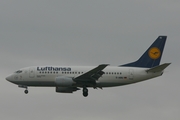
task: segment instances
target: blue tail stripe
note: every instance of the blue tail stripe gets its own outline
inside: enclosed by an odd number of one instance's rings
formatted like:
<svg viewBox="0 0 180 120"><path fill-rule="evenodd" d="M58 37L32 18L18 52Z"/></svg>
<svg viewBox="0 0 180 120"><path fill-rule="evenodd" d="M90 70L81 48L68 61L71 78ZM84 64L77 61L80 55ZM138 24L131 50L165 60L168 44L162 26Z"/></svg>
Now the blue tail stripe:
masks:
<svg viewBox="0 0 180 120"><path fill-rule="evenodd" d="M133 67L151 68L159 65L160 63L164 48L166 41L167 36L159 36L154 42L147 50L137 61L123 65L121 65L119 66Z"/></svg>

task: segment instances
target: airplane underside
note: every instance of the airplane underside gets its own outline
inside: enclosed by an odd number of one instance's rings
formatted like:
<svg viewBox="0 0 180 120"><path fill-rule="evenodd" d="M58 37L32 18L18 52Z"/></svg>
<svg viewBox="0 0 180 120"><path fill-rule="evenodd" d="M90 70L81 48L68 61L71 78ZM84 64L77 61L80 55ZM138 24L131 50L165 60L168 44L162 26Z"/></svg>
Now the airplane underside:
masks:
<svg viewBox="0 0 180 120"><path fill-rule="evenodd" d="M13 82L16 84L21 88L25 88L24 93L27 94L28 94L29 90L28 92L28 87L54 87L56 88L56 92L65 93L73 93L75 91L80 90L81 87L82 89L82 93L84 97L87 97L88 95L88 88L92 88L96 89L100 88L101 89L107 87L115 87L125 85L132 84L132 82L124 83L97 83L96 85L92 85L88 84L90 85L85 84L87 85L83 84L85 85L81 84L75 84L71 86L60 86L60 85L58 86L54 83L56 82L49 82L45 81L41 82L33 81L35 82L29 81L30 82L25 81L27 82L19 81Z"/></svg>

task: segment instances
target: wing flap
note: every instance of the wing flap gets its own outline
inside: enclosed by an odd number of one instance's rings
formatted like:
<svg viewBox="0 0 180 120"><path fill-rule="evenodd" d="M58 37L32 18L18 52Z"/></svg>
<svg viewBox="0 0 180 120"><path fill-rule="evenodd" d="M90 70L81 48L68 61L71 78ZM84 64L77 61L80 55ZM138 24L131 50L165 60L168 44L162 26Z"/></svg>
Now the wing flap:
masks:
<svg viewBox="0 0 180 120"><path fill-rule="evenodd" d="M100 78L104 73L103 71L100 71L96 73L91 76L91 78L96 80Z"/></svg>
<svg viewBox="0 0 180 120"><path fill-rule="evenodd" d="M102 70L110 64L102 64L97 67L79 76L75 78L74 79L75 82L93 82L93 83L101 77L104 73Z"/></svg>

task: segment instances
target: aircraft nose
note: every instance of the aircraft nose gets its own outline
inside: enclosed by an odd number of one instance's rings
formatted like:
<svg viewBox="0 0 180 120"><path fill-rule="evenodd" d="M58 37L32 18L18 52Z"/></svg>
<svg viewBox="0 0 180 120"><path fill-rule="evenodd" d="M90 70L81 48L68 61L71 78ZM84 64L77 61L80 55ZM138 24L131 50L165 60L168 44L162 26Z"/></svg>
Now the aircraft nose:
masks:
<svg viewBox="0 0 180 120"><path fill-rule="evenodd" d="M11 82L12 80L13 82L13 78L12 75L10 75L4 79L6 79L6 80Z"/></svg>

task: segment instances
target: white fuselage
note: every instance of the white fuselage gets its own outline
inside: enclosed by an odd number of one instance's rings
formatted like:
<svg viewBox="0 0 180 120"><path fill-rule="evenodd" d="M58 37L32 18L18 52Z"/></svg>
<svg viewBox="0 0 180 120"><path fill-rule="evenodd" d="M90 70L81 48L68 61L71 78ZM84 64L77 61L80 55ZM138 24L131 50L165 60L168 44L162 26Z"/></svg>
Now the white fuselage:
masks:
<svg viewBox="0 0 180 120"><path fill-rule="evenodd" d="M68 66L64 67L60 66L36 66L32 67L29 67L18 70L7 78L11 82L19 85L32 86L52 87L57 86L61 87L61 86L61 85L55 83L55 79L60 76L63 76L71 78L75 78L85 73L94 68L96 67L94 66ZM145 68L125 67L119 67L107 66L104 70L103 69L104 73L96 82L96 87L108 87L119 86L138 82L146 80L152 78L162 75L162 72L151 73L153 72L148 73L145 71L149 68ZM80 87L82 86L78 86L75 81L72 85L74 87ZM67 86L62 86L62 87L66 87Z"/></svg>

